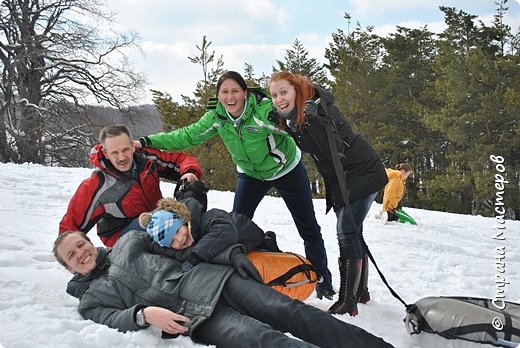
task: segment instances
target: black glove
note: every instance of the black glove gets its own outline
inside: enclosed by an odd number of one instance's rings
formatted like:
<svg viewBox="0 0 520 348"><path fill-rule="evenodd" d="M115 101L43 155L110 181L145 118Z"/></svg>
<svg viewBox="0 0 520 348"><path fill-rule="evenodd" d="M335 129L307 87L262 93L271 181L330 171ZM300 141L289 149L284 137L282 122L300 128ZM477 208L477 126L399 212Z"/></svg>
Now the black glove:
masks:
<svg viewBox="0 0 520 348"><path fill-rule="evenodd" d="M307 119L311 118L311 119L317 115L318 107L318 106L314 100L306 100L304 106L304 114L306 118Z"/></svg>
<svg viewBox="0 0 520 348"><path fill-rule="evenodd" d="M230 261L232 266L239 274L244 279L248 278L248 274L254 280L260 283L263 283L262 277L256 268L244 253L239 252L232 254Z"/></svg>
<svg viewBox="0 0 520 348"><path fill-rule="evenodd" d="M179 201L183 199L191 197L195 199L200 203L201 203L205 212L207 209L207 195L208 189L203 182L199 180L191 182L183 180L178 181L174 191L174 197Z"/></svg>

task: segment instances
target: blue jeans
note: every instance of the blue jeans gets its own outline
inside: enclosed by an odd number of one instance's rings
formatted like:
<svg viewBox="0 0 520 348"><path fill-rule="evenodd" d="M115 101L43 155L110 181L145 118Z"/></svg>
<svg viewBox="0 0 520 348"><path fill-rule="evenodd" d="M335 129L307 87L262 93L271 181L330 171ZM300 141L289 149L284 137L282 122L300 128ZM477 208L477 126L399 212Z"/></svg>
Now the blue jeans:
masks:
<svg viewBox="0 0 520 348"><path fill-rule="evenodd" d="M337 235L340 253L340 257L352 259L362 259L365 253L366 245L363 235L363 222L374 200L377 193L374 193L370 195L350 203L350 204L357 228L354 228L348 213L347 207L345 205L336 212L337 220Z"/></svg>
<svg viewBox="0 0 520 348"><path fill-rule="evenodd" d="M392 347L381 339L355 326L342 321L324 311L300 301L295 300L249 278L244 280L235 272L226 282L220 297L219 303L209 318L198 326L192 334L192 339L208 344L213 344L219 347L311 347L315 346L340 348L347 347ZM304 341L295 340L283 334L283 332L288 332Z"/></svg>
<svg viewBox="0 0 520 348"><path fill-rule="evenodd" d="M307 172L301 160L298 165L290 172L278 179L271 181L264 181L256 179L242 173L238 173L238 179L234 197L234 204L233 211L243 214L252 219L255 211L260 202L271 187L274 187L282 197L291 214L300 235L304 242L304 246L307 259L312 263L323 278L323 282L318 283L317 290L326 289L332 289L332 276L327 267L327 257L323 239L321 233L321 229L316 220L310 187L310 183Z"/></svg>

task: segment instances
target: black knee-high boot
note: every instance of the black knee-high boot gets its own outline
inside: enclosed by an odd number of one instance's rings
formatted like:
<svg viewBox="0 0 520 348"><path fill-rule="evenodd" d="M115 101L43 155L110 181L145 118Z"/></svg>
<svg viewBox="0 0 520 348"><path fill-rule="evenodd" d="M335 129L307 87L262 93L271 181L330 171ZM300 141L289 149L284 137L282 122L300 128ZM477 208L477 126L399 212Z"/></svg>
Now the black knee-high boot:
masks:
<svg viewBox="0 0 520 348"><path fill-rule="evenodd" d="M362 260L362 266L360 279L359 286L357 292L357 299L358 303L366 304L370 299L370 294L368 290L368 286L369 264L369 259L367 254L365 254Z"/></svg>
<svg viewBox="0 0 520 348"><path fill-rule="evenodd" d="M349 259L340 257L338 260L340 273L340 284L339 297L338 301L329 308L328 312L332 314L341 314L348 313L352 316L356 316L358 314L357 303L357 290L359 286L362 263L362 259Z"/></svg>

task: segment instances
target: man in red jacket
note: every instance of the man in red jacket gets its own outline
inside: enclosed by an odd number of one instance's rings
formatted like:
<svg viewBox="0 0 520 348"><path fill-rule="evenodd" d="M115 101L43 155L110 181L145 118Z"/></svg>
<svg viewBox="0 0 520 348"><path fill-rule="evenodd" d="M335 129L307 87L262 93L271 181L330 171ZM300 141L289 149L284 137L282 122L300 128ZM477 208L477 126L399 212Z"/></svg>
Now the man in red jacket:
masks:
<svg viewBox="0 0 520 348"><path fill-rule="evenodd" d="M97 168L90 177L81 183L70 202L66 213L60 222L59 229L60 234L70 230L81 231L86 233L97 224L97 232L104 245L111 247L125 233L134 229L141 229L138 222L138 218L141 213L154 210L158 201L162 196L159 177L175 180L182 180L193 181L202 178L202 171L197 161L193 156L180 152L164 152L156 149L146 148L135 151L130 131L126 125L112 125L101 129L99 139L100 143L93 148L90 154L90 162Z"/></svg>

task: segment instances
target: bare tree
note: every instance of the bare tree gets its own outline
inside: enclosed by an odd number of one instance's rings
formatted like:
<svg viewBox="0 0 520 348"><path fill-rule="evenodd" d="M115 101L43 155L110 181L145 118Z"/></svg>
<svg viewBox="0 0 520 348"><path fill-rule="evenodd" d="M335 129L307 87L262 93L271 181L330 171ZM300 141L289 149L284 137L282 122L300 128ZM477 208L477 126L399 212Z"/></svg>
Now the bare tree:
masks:
<svg viewBox="0 0 520 348"><path fill-rule="evenodd" d="M98 103L122 109L138 99L138 93L143 92L144 77L130 68L125 55L129 49L137 48L135 32L125 35L110 30L114 15L106 8L102 0L2 0L0 7L0 67L1 71L0 100L0 162L29 162L49 164L64 158L61 152L76 146L84 146L92 136L86 105Z"/></svg>

